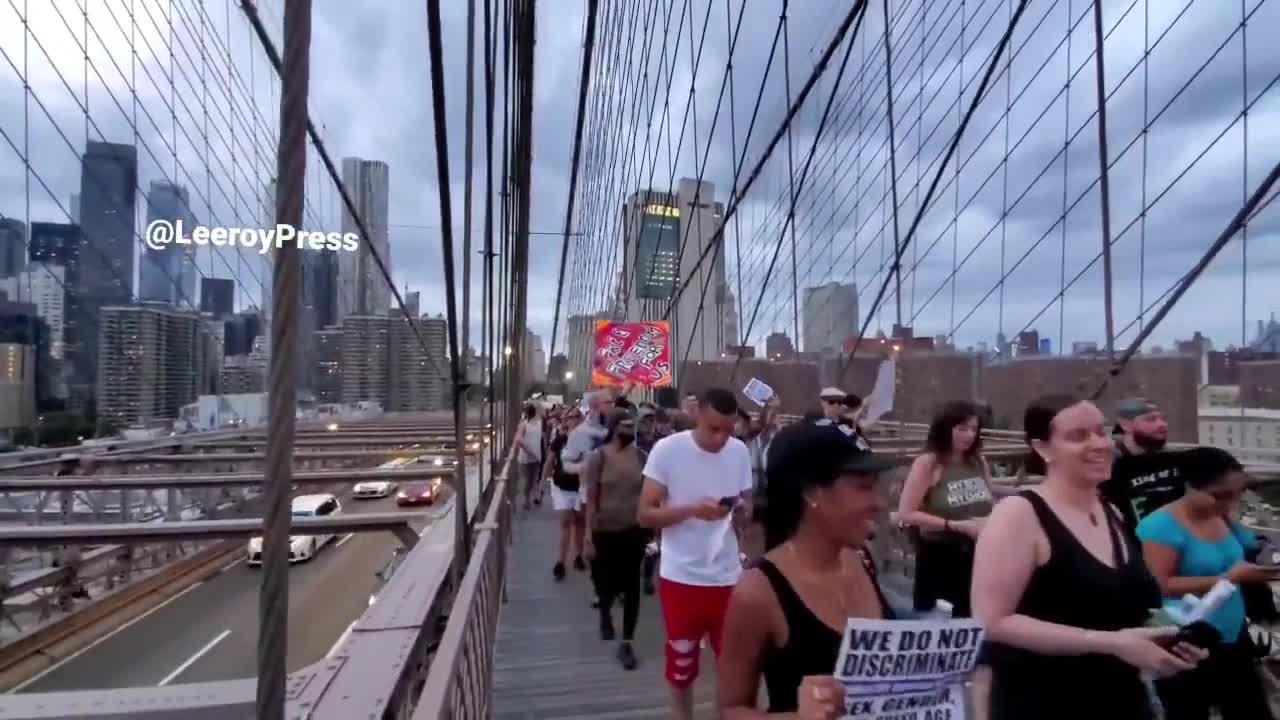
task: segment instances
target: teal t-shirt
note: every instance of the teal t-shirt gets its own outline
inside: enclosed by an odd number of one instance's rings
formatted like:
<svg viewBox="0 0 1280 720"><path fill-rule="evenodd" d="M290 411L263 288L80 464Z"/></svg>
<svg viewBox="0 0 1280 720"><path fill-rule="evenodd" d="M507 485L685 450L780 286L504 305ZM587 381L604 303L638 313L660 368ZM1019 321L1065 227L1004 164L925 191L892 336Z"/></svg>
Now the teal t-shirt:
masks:
<svg viewBox="0 0 1280 720"><path fill-rule="evenodd" d="M1142 541L1163 545L1177 551L1180 558L1177 574L1184 577L1211 577L1221 575L1238 563L1244 561L1246 548L1251 548L1257 541L1242 525L1231 523L1231 533L1218 542L1207 542L1195 537L1170 511L1161 509L1147 516L1137 525L1137 535ZM1209 620L1222 635L1223 642L1233 642L1238 639L1245 626L1245 607L1241 593L1236 592Z"/></svg>

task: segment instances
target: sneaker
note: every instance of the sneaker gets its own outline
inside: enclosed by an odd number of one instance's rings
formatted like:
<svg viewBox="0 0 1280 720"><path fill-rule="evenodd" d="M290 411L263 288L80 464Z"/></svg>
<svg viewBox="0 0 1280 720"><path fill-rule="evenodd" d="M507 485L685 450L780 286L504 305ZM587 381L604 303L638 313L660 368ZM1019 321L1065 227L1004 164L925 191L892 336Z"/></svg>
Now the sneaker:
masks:
<svg viewBox="0 0 1280 720"><path fill-rule="evenodd" d="M623 641L619 646L616 656L619 662L624 669L629 671L635 669L638 665L638 661L634 653L631 643L628 641Z"/></svg>
<svg viewBox="0 0 1280 720"><path fill-rule="evenodd" d="M580 555L575 558L573 565L574 569L578 571L586 571L586 565L581 555Z"/></svg>
<svg viewBox="0 0 1280 720"><path fill-rule="evenodd" d="M566 572L564 564L558 561L553 568L553 576L556 582L560 582L564 580Z"/></svg>

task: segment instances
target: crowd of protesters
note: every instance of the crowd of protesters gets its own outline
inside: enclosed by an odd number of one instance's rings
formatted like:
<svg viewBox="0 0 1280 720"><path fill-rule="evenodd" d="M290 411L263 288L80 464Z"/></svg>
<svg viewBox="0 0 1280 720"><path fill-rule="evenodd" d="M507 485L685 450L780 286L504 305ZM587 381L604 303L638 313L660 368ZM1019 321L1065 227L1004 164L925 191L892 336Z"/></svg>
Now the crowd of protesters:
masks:
<svg viewBox="0 0 1280 720"><path fill-rule="evenodd" d="M982 413L972 403L947 403L932 420L919 455L907 464L871 448L862 398L827 387L814 411L786 427L779 423L777 398L749 414L732 391L716 389L683 399L677 411L606 391L590 392L577 408L528 408L516 436L525 508L540 506L546 486L559 519L560 541L551 576L563 582L568 567L590 572L601 640L617 641L613 609L621 605L622 630L615 657L623 668L634 671L642 661L634 647L642 594L657 595L665 629L664 666L673 719L693 718L693 688L706 646L716 655L720 715L730 720L779 713L808 720L843 716L844 689L832 675L846 620L914 617L944 607L952 617L977 619L987 632L968 694L975 717L996 719L1191 720L1265 720L1272 718L1259 664L1270 648L1250 629L1278 620L1269 582L1280 579L1275 560L1259 561L1260 539L1236 520L1247 477L1240 462L1219 448L1166 449L1169 425L1157 405L1137 397L1120 402L1109 417L1091 401L1063 395L1038 398L1025 411L1026 473L1043 479L1003 499L982 447ZM880 585L868 542L888 512L916 551L911 605L894 609ZM1161 606L1189 595L1204 596L1222 579L1240 588L1212 619L1212 637L1180 635L1176 626L1152 621ZM889 506L889 470L907 465L895 508ZM767 712L758 707L760 684L767 692Z"/></svg>

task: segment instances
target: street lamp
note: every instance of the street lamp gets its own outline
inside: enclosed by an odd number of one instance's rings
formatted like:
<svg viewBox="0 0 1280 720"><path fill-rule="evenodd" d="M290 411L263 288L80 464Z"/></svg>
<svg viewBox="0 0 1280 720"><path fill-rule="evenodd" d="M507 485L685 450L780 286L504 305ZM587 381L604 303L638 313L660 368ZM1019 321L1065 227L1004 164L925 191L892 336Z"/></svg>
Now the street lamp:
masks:
<svg viewBox="0 0 1280 720"><path fill-rule="evenodd" d="M506 346L503 352L505 356L510 356L513 354L513 350L511 346Z"/></svg>
<svg viewBox="0 0 1280 720"><path fill-rule="evenodd" d="M571 371L566 371L564 375L565 380L572 380L575 374Z"/></svg>

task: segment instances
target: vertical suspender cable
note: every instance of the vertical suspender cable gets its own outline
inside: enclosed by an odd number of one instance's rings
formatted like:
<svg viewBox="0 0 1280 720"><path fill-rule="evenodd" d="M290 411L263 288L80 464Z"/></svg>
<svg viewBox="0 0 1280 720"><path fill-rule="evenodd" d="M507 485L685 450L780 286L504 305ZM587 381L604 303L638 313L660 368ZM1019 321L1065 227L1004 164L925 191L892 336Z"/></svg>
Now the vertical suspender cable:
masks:
<svg viewBox="0 0 1280 720"><path fill-rule="evenodd" d="M455 438L456 466L454 473L454 514L455 518L454 587L457 588L469 557L468 508L468 493L465 468L465 427L466 419L464 389L460 369L462 360L459 350L459 330L455 280L455 266L452 237L452 219L448 161L448 139L444 87L440 8L440 0L427 0L427 18L433 115L434 119L443 266L446 291L446 304Z"/></svg>
<svg viewBox="0 0 1280 720"><path fill-rule="evenodd" d="M267 481L264 516L263 576L259 595L258 674L256 689L256 716L262 720L284 720L287 671L288 573L292 455L294 439L299 298L300 255L295 245L283 244L276 250L273 266L273 320L271 324L272 348L270 363L269 429L266 448ZM276 204L276 222L296 226L302 223L305 183L307 130L307 109L312 0L287 0L284 13L284 46L277 172L279 183Z"/></svg>

